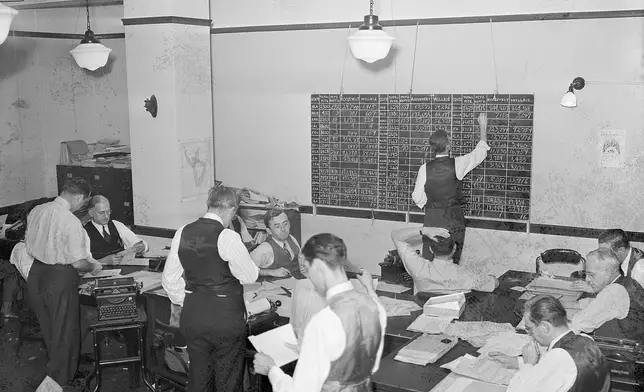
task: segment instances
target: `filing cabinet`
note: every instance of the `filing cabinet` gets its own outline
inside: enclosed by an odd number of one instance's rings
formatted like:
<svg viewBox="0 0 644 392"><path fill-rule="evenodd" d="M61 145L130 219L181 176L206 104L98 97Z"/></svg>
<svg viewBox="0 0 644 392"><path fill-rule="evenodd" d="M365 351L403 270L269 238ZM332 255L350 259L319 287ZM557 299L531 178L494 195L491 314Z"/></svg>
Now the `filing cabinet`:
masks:
<svg viewBox="0 0 644 392"><path fill-rule="evenodd" d="M111 218L119 221L127 225L134 225L132 181L131 169L127 168L97 167L87 167L67 165L57 165L57 181L59 194L66 180L73 178L82 178L92 185L92 195L104 195L110 202L110 206L112 211Z"/></svg>

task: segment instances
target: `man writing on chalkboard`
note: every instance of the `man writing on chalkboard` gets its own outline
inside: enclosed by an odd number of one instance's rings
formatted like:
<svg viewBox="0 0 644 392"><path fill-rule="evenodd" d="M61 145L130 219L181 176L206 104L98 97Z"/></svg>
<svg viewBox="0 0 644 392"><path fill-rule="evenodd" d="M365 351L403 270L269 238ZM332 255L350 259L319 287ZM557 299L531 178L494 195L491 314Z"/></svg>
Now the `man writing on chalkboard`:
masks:
<svg viewBox="0 0 644 392"><path fill-rule="evenodd" d="M454 263L458 264L461 256L465 234L465 223L462 209L463 199L461 190L463 178L486 158L487 152L490 148L487 143L487 117L485 113L481 113L478 118L480 133L480 140L474 150L465 155L452 158L449 155L451 148L450 136L444 130L435 131L429 138L430 147L436 150L436 158L421 165L416 179L415 188L412 194L412 199L421 209L425 208L424 227L441 227L449 230L456 243L456 247L453 257ZM429 246L429 240L424 236L422 257L430 260L434 258Z"/></svg>

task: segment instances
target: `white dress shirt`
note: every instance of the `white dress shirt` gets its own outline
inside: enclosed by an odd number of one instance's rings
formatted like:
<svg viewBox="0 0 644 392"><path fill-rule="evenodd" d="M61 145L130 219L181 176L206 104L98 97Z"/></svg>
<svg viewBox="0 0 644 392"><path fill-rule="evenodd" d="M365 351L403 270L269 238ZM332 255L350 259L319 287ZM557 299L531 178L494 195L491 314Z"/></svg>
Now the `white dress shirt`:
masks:
<svg viewBox="0 0 644 392"><path fill-rule="evenodd" d="M522 364L519 370L510 381L507 392L567 392L573 386L577 376L577 368L575 362L567 351L561 348L552 348L558 341L570 331L566 331L553 340L550 344L546 353L541 357L536 365Z"/></svg>
<svg viewBox="0 0 644 392"><path fill-rule="evenodd" d="M635 265L632 270L630 277L635 280L644 288L644 259L640 259L635 261L634 260ZM630 260L632 256L633 248L629 246L629 250L624 260L621 265L621 269L624 275L627 276L629 265Z"/></svg>
<svg viewBox="0 0 644 392"><path fill-rule="evenodd" d="M27 229L25 237L26 249L31 256L46 264L72 264L80 260L91 259L89 238L79 219L70 211L70 205L64 198L58 197L51 202L36 206L28 215L27 224Z"/></svg>
<svg viewBox="0 0 644 392"><path fill-rule="evenodd" d="M315 290L315 288L309 279L301 279L296 282L292 295L291 312L289 322L293 327L296 338L301 343L305 329L312 317L320 311L326 306L326 298Z"/></svg>
<svg viewBox="0 0 644 392"><path fill-rule="evenodd" d="M229 229L224 229L219 235L217 243L219 254L223 260L228 261L231 272L242 284L247 284L255 282L258 276L259 270L251 258L238 233ZM186 292L191 293L185 290L185 281L183 277L184 270L179 259L178 250L184 225L177 230L171 244L170 250L167 258L162 276L162 285L172 303L182 307ZM223 223L220 217L213 213L209 212L204 215L204 218L214 220Z"/></svg>
<svg viewBox="0 0 644 392"><path fill-rule="evenodd" d="M319 392L329 375L331 363L339 358L345 350L346 344L346 334L340 318L327 306L314 315L305 329L297 365L292 378L284 373L279 367L275 366L269 370L269 378L274 392ZM385 310L375 296L372 296L378 307L382 335L372 373L378 370L382 353L387 319ZM345 282L329 289L326 294L327 301L334 296L353 289L352 282Z"/></svg>
<svg viewBox="0 0 644 392"><path fill-rule="evenodd" d="M273 250L271 245L268 241L264 241L251 252L251 257L256 264L260 268L269 268L274 262L274 255ZM283 242L273 238L273 239L280 248L284 248L285 244L292 258L294 255L294 250L289 246L287 242ZM289 235L290 237L299 248L300 246L296 239L291 235Z"/></svg>
<svg viewBox="0 0 644 392"><path fill-rule="evenodd" d="M144 244L145 248L143 253L147 252L149 249L147 242L141 239L126 226L122 223L116 220L112 220L123 243L124 250L133 247L136 243L141 242ZM93 220L90 221L103 237L103 230L111 235L108 224L102 225L98 224Z"/></svg>
<svg viewBox="0 0 644 392"><path fill-rule="evenodd" d="M455 166L456 176L458 180L462 180L465 176L468 173L481 163L486 158L488 150L490 150L489 145L484 141L479 141L475 149L466 155L455 157ZM427 201L425 190L426 176L426 163L420 166L416 180L414 190L412 194L412 199L417 206L422 209L425 205ZM441 155L436 155L436 158L447 156L445 153Z"/></svg>
<svg viewBox="0 0 644 392"><path fill-rule="evenodd" d="M414 293L430 291L462 291L473 290L491 292L495 289L495 280L493 276L467 267L455 264L450 260L443 260L437 257L432 262L417 254L415 249L408 241L415 239L421 241L420 229L409 228L395 231L392 235L392 239L407 271L411 276L414 282Z"/></svg>
<svg viewBox="0 0 644 392"><path fill-rule="evenodd" d="M598 293L595 298L590 301L586 307L573 316L569 326L576 333L583 332L590 333L608 321L615 319L621 320L628 316L630 305L630 298L627 291L622 285L612 282Z"/></svg>

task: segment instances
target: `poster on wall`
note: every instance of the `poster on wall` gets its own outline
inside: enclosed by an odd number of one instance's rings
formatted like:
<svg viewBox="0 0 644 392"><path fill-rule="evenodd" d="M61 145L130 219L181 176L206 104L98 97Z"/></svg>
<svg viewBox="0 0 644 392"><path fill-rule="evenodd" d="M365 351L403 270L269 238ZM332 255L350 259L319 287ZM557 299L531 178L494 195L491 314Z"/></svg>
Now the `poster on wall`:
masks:
<svg viewBox="0 0 644 392"><path fill-rule="evenodd" d="M213 143L212 138L205 138L203 139L180 142L181 169L182 187L182 201L186 201L207 194L209 190L213 185L214 179L212 149Z"/></svg>
<svg viewBox="0 0 644 392"><path fill-rule="evenodd" d="M599 131L599 141L600 163L600 167L605 168L623 168L625 163L626 145L626 130L608 130L604 129Z"/></svg>

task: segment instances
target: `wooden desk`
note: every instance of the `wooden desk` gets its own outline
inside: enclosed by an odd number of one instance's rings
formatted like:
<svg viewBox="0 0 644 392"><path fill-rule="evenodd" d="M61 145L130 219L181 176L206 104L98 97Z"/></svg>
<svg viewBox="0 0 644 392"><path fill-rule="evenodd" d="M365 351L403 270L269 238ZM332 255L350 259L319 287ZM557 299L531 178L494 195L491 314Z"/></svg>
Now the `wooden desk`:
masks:
<svg viewBox="0 0 644 392"><path fill-rule="evenodd" d="M449 374L449 370L440 368L440 366L468 353L476 356L478 349L461 339L458 344L453 348L436 363L422 366L396 361L394 358L402 346L383 357L378 371L372 377L374 392L414 392L429 391ZM517 299L523 294L510 288L516 286L525 286L534 278L535 274L515 271L508 271L499 278L500 286L492 293L473 292L466 295L467 300L464 312L460 318L461 321L493 321L501 323L511 323L514 327L519 323L522 317L522 309L517 307ZM413 315L409 321L405 328L414 320Z"/></svg>

